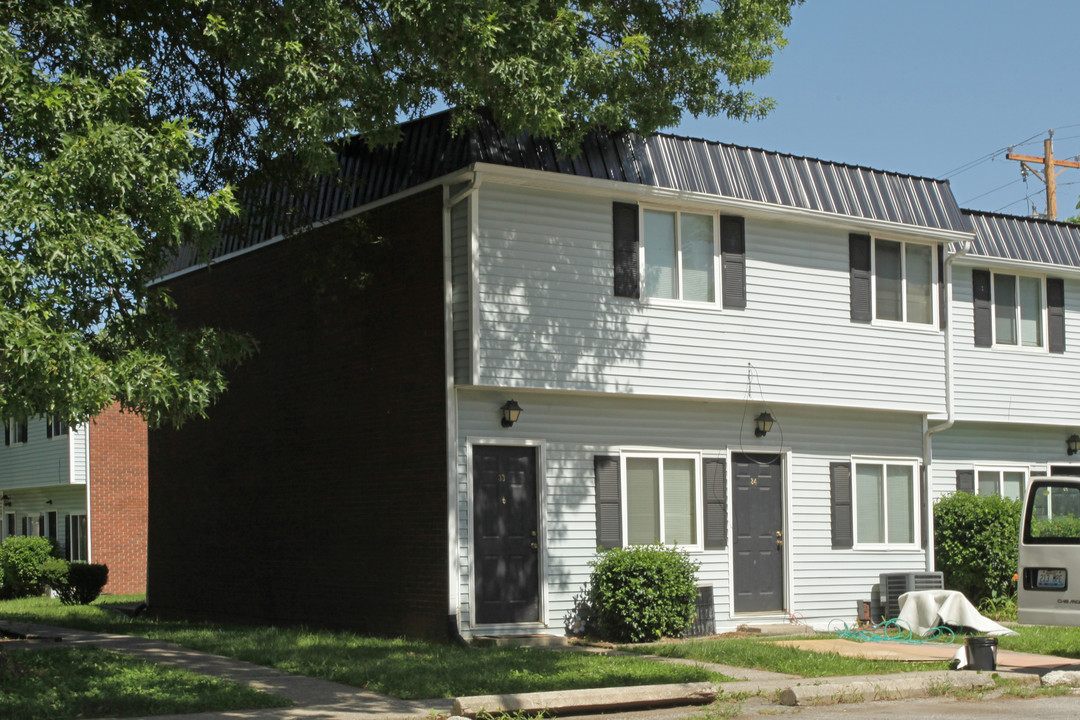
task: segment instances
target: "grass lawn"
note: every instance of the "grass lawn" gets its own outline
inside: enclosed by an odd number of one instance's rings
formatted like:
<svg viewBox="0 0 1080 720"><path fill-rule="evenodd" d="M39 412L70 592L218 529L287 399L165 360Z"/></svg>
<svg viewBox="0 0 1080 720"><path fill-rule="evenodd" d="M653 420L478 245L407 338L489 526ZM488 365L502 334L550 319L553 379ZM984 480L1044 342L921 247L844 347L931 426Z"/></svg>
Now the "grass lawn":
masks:
<svg viewBox="0 0 1080 720"><path fill-rule="evenodd" d="M372 638L349 633L263 626L238 626L125 617L102 609L100 605L134 598L103 597L92 606L63 606L57 600L34 598L0 602L0 619L136 635L173 642L187 647L236 658L298 674L333 680L401 698L421 698L703 681L720 681L728 679L698 667L660 663L634 657L608 657L582 653L516 648L467 649L451 645L399 639Z"/></svg>
<svg viewBox="0 0 1080 720"><path fill-rule="evenodd" d="M1080 627L1067 627L1024 625L1014 625L1009 628L1018 632L1019 636L1002 636L998 638L998 648L1013 651L1080 659Z"/></svg>
<svg viewBox="0 0 1080 720"><path fill-rule="evenodd" d="M0 650L0 716L6 720L45 720L86 717L117 717L238 710L289 706L289 702L243 686L93 648L51 648L45 649L21 650Z"/></svg>
<svg viewBox="0 0 1080 720"><path fill-rule="evenodd" d="M778 644L774 640L742 637L725 637L641 646L636 646L632 649L637 652L752 668L810 677L883 674L910 671L948 669L948 662L912 662L873 660L847 657L834 653L813 652Z"/></svg>

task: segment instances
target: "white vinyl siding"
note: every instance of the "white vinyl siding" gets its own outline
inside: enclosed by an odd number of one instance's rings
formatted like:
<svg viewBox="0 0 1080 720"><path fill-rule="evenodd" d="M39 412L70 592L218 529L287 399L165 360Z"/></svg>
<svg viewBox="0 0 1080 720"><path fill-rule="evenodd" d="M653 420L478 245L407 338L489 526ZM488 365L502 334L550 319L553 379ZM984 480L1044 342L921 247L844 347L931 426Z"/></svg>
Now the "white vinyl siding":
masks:
<svg viewBox="0 0 1080 720"><path fill-rule="evenodd" d="M1063 355L1046 352L1045 302L1040 299L1040 312L1036 317L1022 311L1025 306L1032 307L1033 298L1025 301L1025 293L1033 297L1034 291L1022 276L1008 276L1021 278L1018 323L1021 341L1026 332L1029 338L1040 337L1041 346L1005 345L997 339L992 350L975 346L972 298L972 275L970 267L956 267L953 272L953 308L949 319L953 329L953 352L955 376L955 411L959 420L1077 426L1076 408L1080 406L1080 386L1073 380L1080 375L1080 281L1068 277L1064 282L1066 350ZM1045 292L1045 280L1037 278L1040 294ZM1065 434L1058 439L1055 432L1055 446L1060 439L1063 453Z"/></svg>
<svg viewBox="0 0 1080 720"><path fill-rule="evenodd" d="M478 385L677 397L741 400L745 396L747 363L753 364L769 397L793 403L934 413L944 411L944 335L934 326L909 323L868 326L850 323L849 230L746 218L746 308L737 312L722 311L717 303L649 303L614 296L611 204L596 198L486 182L479 190L476 346L472 359Z"/></svg>
<svg viewBox="0 0 1080 720"><path fill-rule="evenodd" d="M85 481L73 477L70 468L70 451L72 440L81 433L73 431L47 439L45 417L35 417L27 422L27 442L6 446L0 445L0 489L19 487L39 487Z"/></svg>
<svg viewBox="0 0 1080 720"><path fill-rule="evenodd" d="M489 441L544 440L544 510L546 521L544 544L548 600L546 620L552 632L563 632L563 619L588 577L597 546L594 463L595 455L652 455L670 457L683 453L705 459L764 449L775 452L776 430L760 441L753 436L752 415L742 424L743 402L708 402L515 391L514 396L524 410L521 421L508 430L500 427L497 409L507 398L503 390L458 390L458 557L461 610L465 633L469 633L469 539L467 443L471 437ZM917 548L874 550L833 550L830 515L830 462L855 455L886 453L895 457L918 455L922 445L922 424L918 415L808 407L773 406L772 411L783 425L784 445L793 449L785 464L786 514L785 542L791 609L810 622L825 626L831 618L851 616L856 600L867 598L880 573L920 571L926 568L926 553ZM701 563L698 583L714 586L718 628L733 629L741 621L729 613L732 602L729 564L733 538L724 550L693 550L692 558Z"/></svg>
<svg viewBox="0 0 1080 720"><path fill-rule="evenodd" d="M1048 473L1049 464L1071 464L1074 459L1066 455L1065 434L1042 426L1018 424L958 422L955 426L933 437L932 500L956 491L956 471L975 471L976 488L978 493L980 471L995 471L1022 472L1025 478Z"/></svg>

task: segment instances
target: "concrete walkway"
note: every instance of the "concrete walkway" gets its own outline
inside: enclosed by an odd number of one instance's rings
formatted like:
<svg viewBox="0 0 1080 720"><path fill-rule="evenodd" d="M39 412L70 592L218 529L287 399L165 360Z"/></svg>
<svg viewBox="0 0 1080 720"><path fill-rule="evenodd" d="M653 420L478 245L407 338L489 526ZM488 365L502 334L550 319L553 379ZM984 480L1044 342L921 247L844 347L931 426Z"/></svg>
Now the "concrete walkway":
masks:
<svg viewBox="0 0 1080 720"><path fill-rule="evenodd" d="M0 620L0 632L28 639L12 642L9 646L62 642L69 646L93 646L239 683L293 702L294 706L286 708L158 716L154 720L370 720L389 720L395 718L423 718L430 720L435 715L449 715L454 708L476 707L477 698L437 699L410 701L397 699L338 683L295 675L237 660L184 648L174 644L131 636L107 634ZM720 696L744 693L778 699L785 704L823 704L856 697L866 700L917 696L940 691L943 683L967 686L983 684L991 679L985 674L947 671L903 673L892 675L810 679L759 670L684 660L653 657L658 661L694 664L736 679L713 688ZM580 712L582 707L598 712L617 709L619 705L609 704L610 688L552 693L531 693L528 700L557 711L561 701ZM658 700L678 698L680 686L656 686L652 688L624 688L618 695L646 697L652 692ZM708 702L697 683L684 686L686 702ZM525 700L524 695L497 696L508 709ZM1038 674L1002 673L1037 685ZM1066 665L1076 661L1054 658L1055 665ZM617 651L592 649L596 652L622 655ZM490 712L499 709L484 705Z"/></svg>

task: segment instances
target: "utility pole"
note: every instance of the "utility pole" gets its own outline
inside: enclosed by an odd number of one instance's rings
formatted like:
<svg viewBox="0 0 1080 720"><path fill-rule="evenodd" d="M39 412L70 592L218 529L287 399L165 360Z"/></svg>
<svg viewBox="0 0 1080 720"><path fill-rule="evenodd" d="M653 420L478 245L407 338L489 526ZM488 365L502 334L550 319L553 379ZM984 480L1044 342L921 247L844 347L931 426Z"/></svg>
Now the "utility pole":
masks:
<svg viewBox="0 0 1080 720"><path fill-rule="evenodd" d="M1023 168L1033 174L1045 183L1047 204L1045 218L1051 220L1057 220L1056 185L1056 176L1066 168L1080 168L1080 162L1061 160L1056 160L1053 156L1052 139L1054 130L1048 130L1048 137L1044 142L1044 157L1039 157L1016 154L1010 152L1006 155L1006 159L1020 161ZM1043 169L1041 173L1032 166L1028 162L1043 163ZM1063 170L1054 170L1059 166Z"/></svg>

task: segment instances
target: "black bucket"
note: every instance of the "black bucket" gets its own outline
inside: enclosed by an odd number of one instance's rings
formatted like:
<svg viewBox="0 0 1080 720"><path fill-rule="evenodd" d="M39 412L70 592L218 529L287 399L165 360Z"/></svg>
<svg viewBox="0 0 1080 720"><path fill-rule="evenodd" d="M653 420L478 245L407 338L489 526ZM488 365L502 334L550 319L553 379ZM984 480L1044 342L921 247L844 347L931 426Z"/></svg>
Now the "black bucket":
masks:
<svg viewBox="0 0 1080 720"><path fill-rule="evenodd" d="M992 671L996 670L997 639L993 637L973 637L967 637L965 643L968 662L967 669Z"/></svg>

